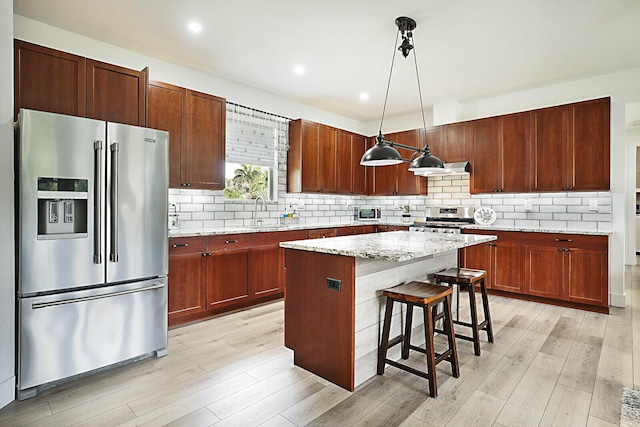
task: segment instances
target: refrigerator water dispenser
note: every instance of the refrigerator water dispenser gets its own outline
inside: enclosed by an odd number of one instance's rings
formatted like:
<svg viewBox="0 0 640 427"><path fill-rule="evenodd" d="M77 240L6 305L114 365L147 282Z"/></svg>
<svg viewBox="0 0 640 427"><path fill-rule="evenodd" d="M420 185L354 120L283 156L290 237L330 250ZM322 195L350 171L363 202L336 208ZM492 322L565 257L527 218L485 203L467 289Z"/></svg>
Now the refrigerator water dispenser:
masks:
<svg viewBox="0 0 640 427"><path fill-rule="evenodd" d="M38 178L38 240L87 237L87 205L88 199L87 180L75 179L47 178Z"/></svg>

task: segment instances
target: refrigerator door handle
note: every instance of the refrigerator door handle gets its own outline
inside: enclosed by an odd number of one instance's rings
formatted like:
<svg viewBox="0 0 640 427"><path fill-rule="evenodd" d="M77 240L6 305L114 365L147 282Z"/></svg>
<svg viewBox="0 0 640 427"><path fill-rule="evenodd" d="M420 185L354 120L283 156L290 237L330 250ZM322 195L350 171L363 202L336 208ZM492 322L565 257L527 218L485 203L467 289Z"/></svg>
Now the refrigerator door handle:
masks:
<svg viewBox="0 0 640 427"><path fill-rule="evenodd" d="M111 181L111 237L110 235L111 242L110 261L114 262L118 262L118 182L118 159L119 143L115 142L111 146L111 170L112 174Z"/></svg>
<svg viewBox="0 0 640 427"><path fill-rule="evenodd" d="M101 295L97 295L84 297L74 298L57 301L40 303L37 302L32 304L32 309L39 309L56 306L101 299L146 291L154 290L163 288L164 284L161 283L137 289L134 289L116 292Z"/></svg>
<svg viewBox="0 0 640 427"><path fill-rule="evenodd" d="M101 226L102 220L101 216L102 210L102 177L103 173L102 168L102 158L103 142L98 140L94 142L94 206L94 264L102 264L102 239Z"/></svg>

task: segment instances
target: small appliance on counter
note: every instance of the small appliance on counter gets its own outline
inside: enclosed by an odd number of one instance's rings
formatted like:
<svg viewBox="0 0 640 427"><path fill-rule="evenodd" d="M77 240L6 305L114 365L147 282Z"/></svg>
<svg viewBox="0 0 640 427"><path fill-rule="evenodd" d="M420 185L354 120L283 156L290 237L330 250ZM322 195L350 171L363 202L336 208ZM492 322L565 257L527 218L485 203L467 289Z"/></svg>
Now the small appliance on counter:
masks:
<svg viewBox="0 0 640 427"><path fill-rule="evenodd" d="M381 214L381 208L377 207L360 207L354 206L354 220L359 221L380 221L382 217Z"/></svg>
<svg viewBox="0 0 640 427"><path fill-rule="evenodd" d="M179 220L179 216L177 213L177 208L175 204L169 204L168 213L168 228L170 231L173 230L179 230L180 228Z"/></svg>

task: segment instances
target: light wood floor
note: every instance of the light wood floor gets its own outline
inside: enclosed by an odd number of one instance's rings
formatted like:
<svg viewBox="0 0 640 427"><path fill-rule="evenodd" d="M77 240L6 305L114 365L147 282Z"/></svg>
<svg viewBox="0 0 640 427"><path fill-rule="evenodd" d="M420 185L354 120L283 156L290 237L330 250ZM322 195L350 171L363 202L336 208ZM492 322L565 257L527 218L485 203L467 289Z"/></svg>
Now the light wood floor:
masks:
<svg viewBox="0 0 640 427"><path fill-rule="evenodd" d="M461 364L461 378L452 378L447 362L438 366L439 397L429 398L426 380L388 366L384 376L376 377L350 393L293 365L291 352L283 346L283 302L278 302L172 330L169 335L169 356L145 360L50 389L30 400L12 403L0 411L0 426L129 426L138 425L205 426L209 425L316 426L538 426L618 426L622 386L640 388L640 338L640 299L640 267L628 268L628 305L626 309L612 308L610 316L497 297L490 298L495 334L495 344L484 343L481 357L473 356L471 343L458 341ZM409 360L417 366L423 367L423 356L418 353Z"/></svg>

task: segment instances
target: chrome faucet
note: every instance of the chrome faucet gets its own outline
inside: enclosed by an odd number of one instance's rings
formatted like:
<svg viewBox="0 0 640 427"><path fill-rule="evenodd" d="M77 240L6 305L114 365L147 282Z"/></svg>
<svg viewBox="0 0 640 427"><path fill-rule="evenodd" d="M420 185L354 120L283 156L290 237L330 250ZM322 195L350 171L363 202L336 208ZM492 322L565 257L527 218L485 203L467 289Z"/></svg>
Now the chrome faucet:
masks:
<svg viewBox="0 0 640 427"><path fill-rule="evenodd" d="M258 200L262 201L262 210L267 210L265 200L263 196L257 196L255 199L253 217L254 215L254 227L257 227L260 222L260 224L264 221L262 220L258 220L257 215Z"/></svg>

